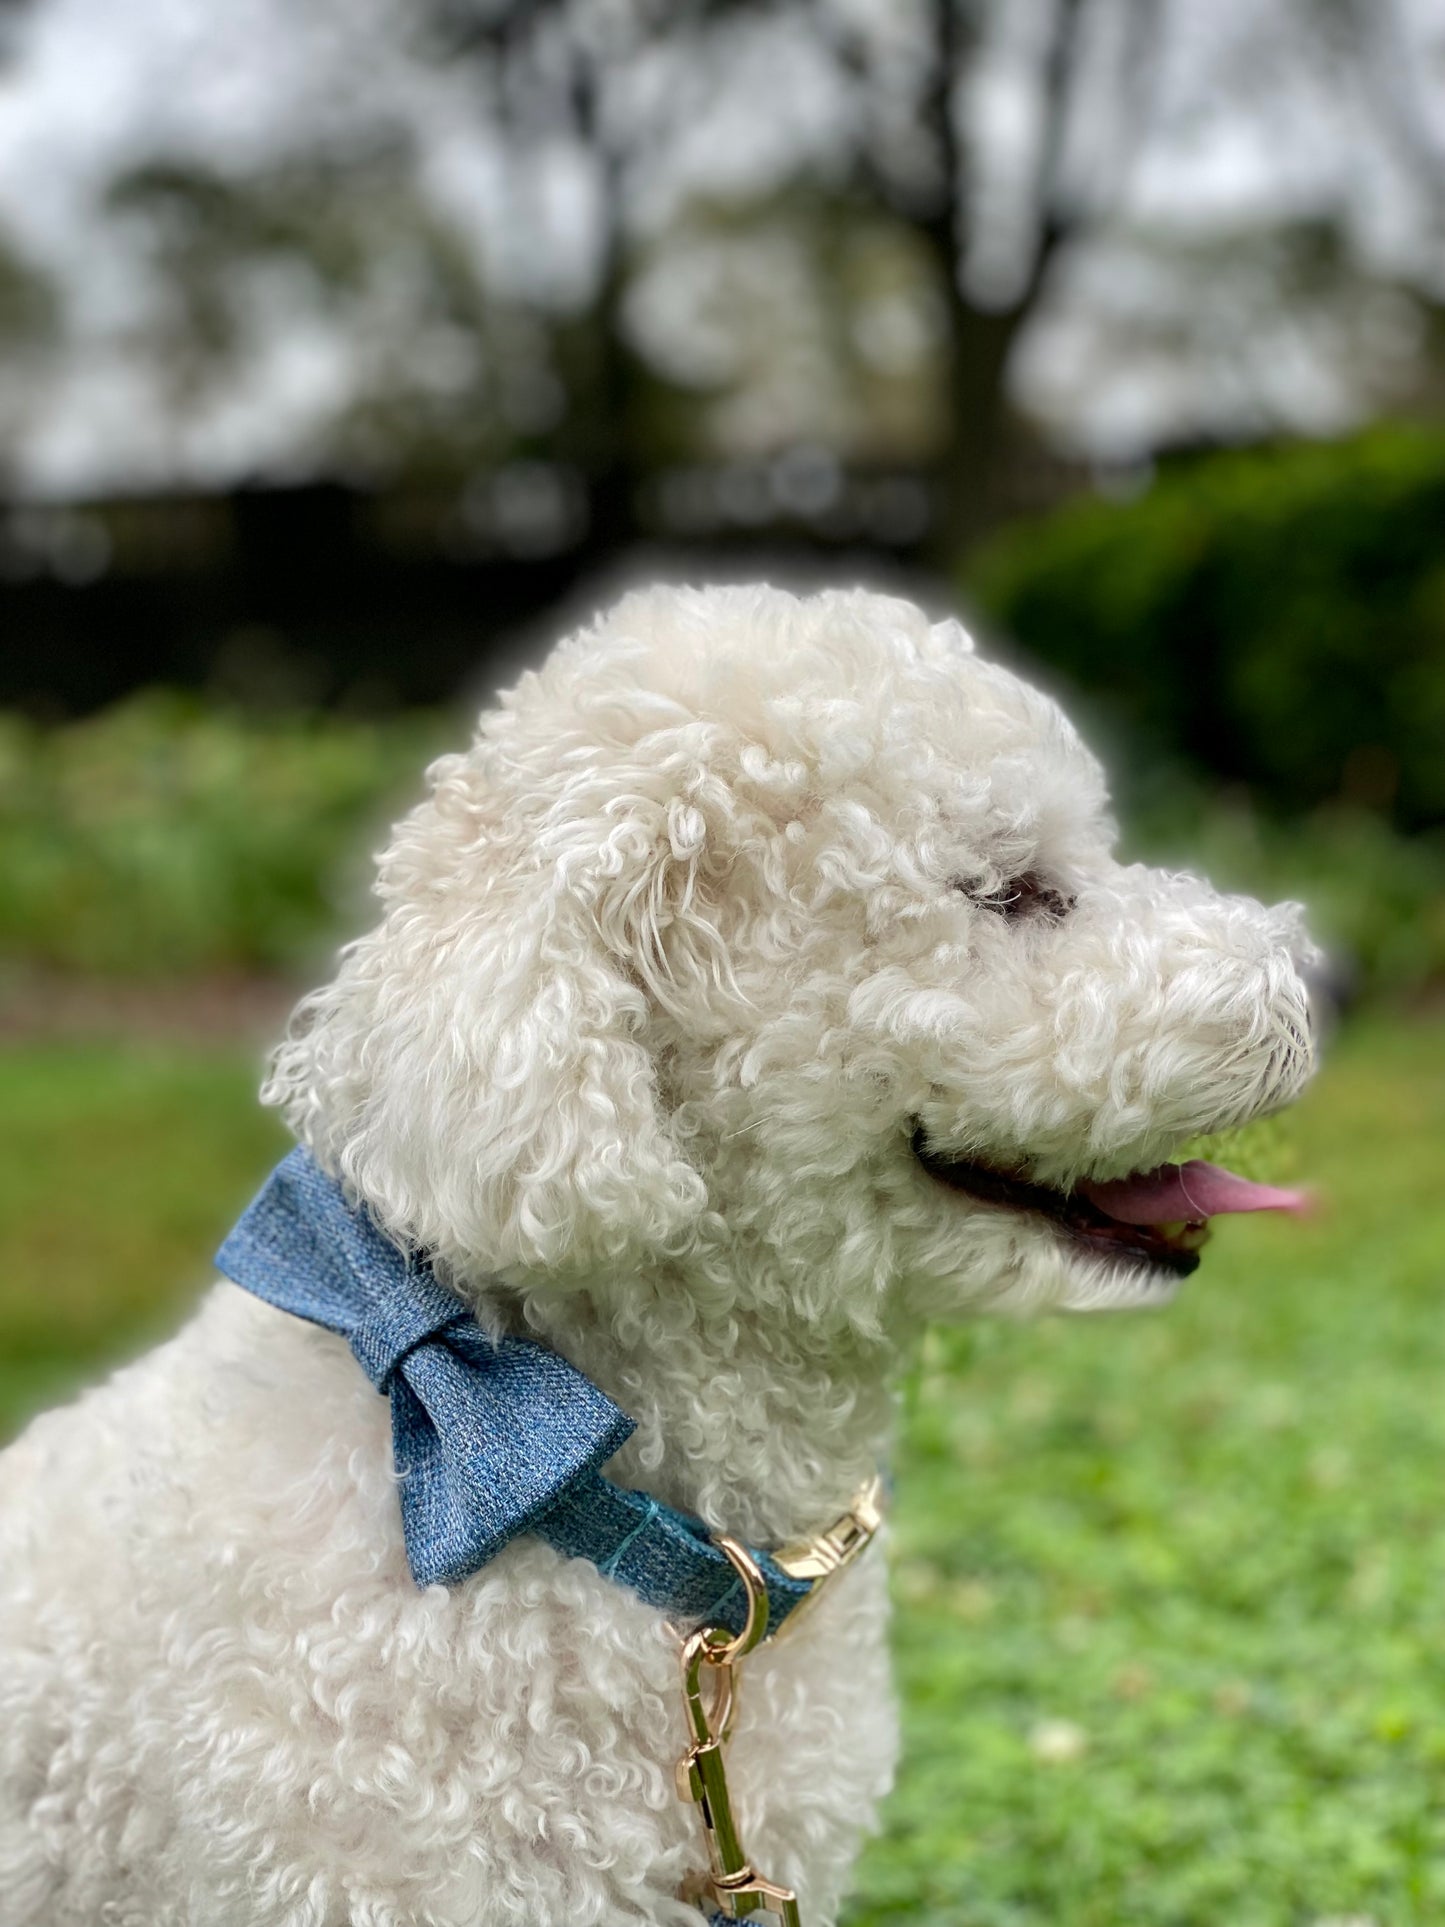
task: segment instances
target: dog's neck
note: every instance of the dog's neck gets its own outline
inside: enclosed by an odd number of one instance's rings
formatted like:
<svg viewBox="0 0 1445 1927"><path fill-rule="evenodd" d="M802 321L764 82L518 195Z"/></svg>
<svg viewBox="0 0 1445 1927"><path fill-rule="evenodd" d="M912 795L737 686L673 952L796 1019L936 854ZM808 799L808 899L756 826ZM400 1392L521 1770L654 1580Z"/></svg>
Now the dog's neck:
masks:
<svg viewBox="0 0 1445 1927"><path fill-rule="evenodd" d="M637 1432L609 1468L609 1474L755 1542L774 1543L826 1527L888 1455L892 1410L889 1382L895 1355L887 1341L839 1328L827 1331L780 1314L730 1307L710 1313L683 1276L660 1273L629 1277L624 1286L585 1292L541 1290L522 1299L526 1327L583 1370L637 1422Z"/></svg>

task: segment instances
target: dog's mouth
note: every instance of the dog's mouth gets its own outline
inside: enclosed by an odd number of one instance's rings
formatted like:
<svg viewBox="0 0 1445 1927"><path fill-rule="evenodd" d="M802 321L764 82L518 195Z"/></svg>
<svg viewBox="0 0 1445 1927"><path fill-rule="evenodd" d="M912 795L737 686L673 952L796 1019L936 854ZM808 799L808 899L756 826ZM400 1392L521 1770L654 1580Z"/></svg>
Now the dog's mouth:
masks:
<svg viewBox="0 0 1445 1927"><path fill-rule="evenodd" d="M1273 1209L1298 1214L1309 1208L1308 1194L1256 1183L1218 1165L1195 1159L1104 1182L1082 1180L1066 1192L980 1160L954 1155L930 1145L922 1125L912 1135L912 1152L929 1175L980 1203L1046 1219L1069 1240L1114 1262L1187 1276L1197 1269L1213 1216Z"/></svg>

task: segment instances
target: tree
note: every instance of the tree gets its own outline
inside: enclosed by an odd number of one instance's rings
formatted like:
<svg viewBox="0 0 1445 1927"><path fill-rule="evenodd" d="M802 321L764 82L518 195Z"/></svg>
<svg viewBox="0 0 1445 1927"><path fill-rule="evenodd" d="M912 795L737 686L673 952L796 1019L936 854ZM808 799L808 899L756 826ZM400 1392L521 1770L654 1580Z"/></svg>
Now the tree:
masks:
<svg viewBox="0 0 1445 1927"><path fill-rule="evenodd" d="M83 342L88 368L170 359L129 388L165 400L180 333L234 310L211 367L214 394L266 361L265 331L329 326L366 392L375 331L353 325L376 278L362 265L323 301L238 299L279 248L236 210L273 201L277 183L327 178L350 245L382 263L404 233L431 234L451 262L437 286L476 285L462 320L500 408L550 391L555 405L520 408L522 452L584 473L596 539L608 548L631 538L643 486L663 444L729 457L750 443L765 462L801 438L846 463L909 462L934 477L941 548L968 540L992 514L1020 423L1083 455L1133 456L1168 441L1243 435L1271 425L1329 427L1407 391L1428 361L1438 278L1442 157L1423 35L1445 29L1445 1L1238 0L689 0L320 0L299 15L276 0L276 33L242 32L223 6L172 46L174 11L139 0L102 53L169 76L164 134L132 128L124 192L96 197L92 234L51 271L69 311L122 227L135 266L133 311ZM203 263L221 303L177 305L174 240L157 235L161 175L208 184L187 202L187 274ZM428 406L407 365L427 332L400 321L389 363L397 403L369 411L406 460L406 410ZM353 154L390 155L387 189L373 208L340 208ZM916 352L893 367L876 353L880 308L908 315ZM211 75L254 102L225 137L204 105ZM779 370L760 363L772 327L781 350L814 357L784 408ZM287 258L327 260L331 241L293 221ZM769 262L796 293L791 309L757 296ZM46 24L66 17L36 0L16 60ZM173 449L209 433L193 395ZM234 273L221 255L234 242L253 266ZM271 405L257 379L255 420Z"/></svg>
<svg viewBox="0 0 1445 1927"><path fill-rule="evenodd" d="M1011 273L971 240L969 216L989 161L971 140L965 111L968 76L986 60L1006 15L998 6L941 0L859 9L818 0L807 6L705 0L667 7L636 0L601 8L563 0L482 6L475 0L435 0L427 51L435 58L476 63L484 109L503 125L516 168L525 170L539 146L569 139L590 164L596 262L589 313L594 366L579 405L579 429L605 522L620 537L636 494L635 451L638 397L650 371L640 367L624 313L647 168L666 168L688 131L701 87L717 88L742 35L796 33L801 18L846 95L850 114L830 191L843 209L875 221L880 213L920 236L931 259L932 293L944 318L942 418L951 426L939 449L940 528L949 544L980 526L1003 429L1005 373L1015 337L1038 299L1051 259L1069 231L1073 212L1056 191L1058 149L1079 72L1079 0L1058 0L1030 50L1045 136L1027 193L1010 184L1024 228ZM1150 0L1123 0L1142 20L1128 65L1136 84L1146 65ZM667 76L638 113L638 71ZM800 172L818 171L818 156L803 154ZM756 106L763 116L783 108L765 96Z"/></svg>

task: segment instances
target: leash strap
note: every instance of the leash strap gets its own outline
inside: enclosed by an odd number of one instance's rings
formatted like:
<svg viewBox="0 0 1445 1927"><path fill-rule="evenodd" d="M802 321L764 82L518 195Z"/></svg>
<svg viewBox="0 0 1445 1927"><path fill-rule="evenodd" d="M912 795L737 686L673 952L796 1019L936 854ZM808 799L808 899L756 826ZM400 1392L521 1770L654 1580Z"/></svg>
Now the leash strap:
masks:
<svg viewBox="0 0 1445 1927"><path fill-rule="evenodd" d="M536 1533L566 1556L584 1558L681 1623L706 1623L740 1633L749 1601L737 1571L700 1519L606 1479L600 1469L636 1429L633 1421L580 1371L540 1342L484 1333L465 1304L439 1281L428 1263L400 1250L301 1147L279 1164L222 1246L215 1263L224 1276L276 1307L344 1336L371 1383L390 1400L394 1454L407 1558L417 1585L454 1585L474 1574L519 1534ZM766 1584L769 1624L776 1629L813 1592L816 1580L844 1560L817 1551L858 1524L855 1511L791 1557L747 1548Z"/></svg>

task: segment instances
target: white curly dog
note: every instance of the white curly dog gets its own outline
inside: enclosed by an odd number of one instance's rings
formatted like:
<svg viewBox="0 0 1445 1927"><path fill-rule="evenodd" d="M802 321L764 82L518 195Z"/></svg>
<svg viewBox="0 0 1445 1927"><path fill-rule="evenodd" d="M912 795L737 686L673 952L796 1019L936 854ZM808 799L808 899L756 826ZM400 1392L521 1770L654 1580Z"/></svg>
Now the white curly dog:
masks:
<svg viewBox="0 0 1445 1927"><path fill-rule="evenodd" d="M317 1160L501 1331L540 1336L638 1420L608 1474L764 1546L826 1523L889 1451L892 1377L924 1321L981 1309L1096 1308L1162 1301L1193 1265L1208 1213L1282 1202L1209 1165L1157 1168L1191 1134L1236 1125L1293 1097L1312 1063L1298 913L1217 894L1196 878L1116 863L1100 771L1052 700L975 655L958 625L863 591L802 598L757 587L638 593L560 648L483 719L471 749L442 759L380 862L381 920L300 1009L264 1090ZM27 1431L0 1459L0 1917L5 1927L698 1927L703 1835L672 1774L685 1740L674 1642L659 1613L591 1566L523 1537L462 1586L417 1590L404 1561L386 1411L343 1341L222 1282L175 1339ZM895 1762L883 1564L874 1553L851 1566L796 1634L749 1659L730 1773L755 1863L797 1887L806 1927L831 1922Z"/></svg>

